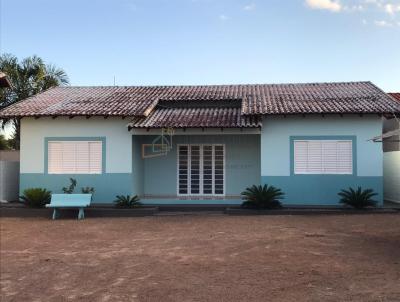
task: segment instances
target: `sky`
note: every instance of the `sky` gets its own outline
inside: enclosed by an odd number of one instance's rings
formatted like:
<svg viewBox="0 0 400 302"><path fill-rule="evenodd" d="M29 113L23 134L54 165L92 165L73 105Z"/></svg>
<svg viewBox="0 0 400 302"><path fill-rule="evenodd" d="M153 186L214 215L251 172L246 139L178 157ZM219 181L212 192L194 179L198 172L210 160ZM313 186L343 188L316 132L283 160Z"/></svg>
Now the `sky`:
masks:
<svg viewBox="0 0 400 302"><path fill-rule="evenodd" d="M71 85L113 85L115 77L116 85L178 85L321 82L340 81L372 81L387 92L400 91L400 0L183 0L59 0L0 0L0 53L11 53L21 59L35 54L65 70L69 77Z"/></svg>

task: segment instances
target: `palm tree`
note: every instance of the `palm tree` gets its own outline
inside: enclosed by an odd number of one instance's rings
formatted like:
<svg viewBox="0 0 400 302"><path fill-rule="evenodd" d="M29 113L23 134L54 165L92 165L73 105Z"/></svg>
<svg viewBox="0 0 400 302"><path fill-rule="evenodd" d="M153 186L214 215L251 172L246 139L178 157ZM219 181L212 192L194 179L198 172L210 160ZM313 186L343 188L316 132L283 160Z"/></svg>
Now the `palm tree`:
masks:
<svg viewBox="0 0 400 302"><path fill-rule="evenodd" d="M7 150L9 149L8 142L4 135L2 134L0 134L0 150Z"/></svg>
<svg viewBox="0 0 400 302"><path fill-rule="evenodd" d="M19 62L16 56L9 54L4 54L0 56L0 70L6 74L11 84L11 88L5 88L0 90L0 109L4 108L21 100L34 95L52 87L64 85L69 85L69 80L65 71L51 64L46 64L42 59L37 56L28 57ZM14 118L12 119L0 119L0 127L4 129L7 124L11 124L14 131L13 137L11 138L12 148L19 149L20 131L20 123L19 119Z"/></svg>

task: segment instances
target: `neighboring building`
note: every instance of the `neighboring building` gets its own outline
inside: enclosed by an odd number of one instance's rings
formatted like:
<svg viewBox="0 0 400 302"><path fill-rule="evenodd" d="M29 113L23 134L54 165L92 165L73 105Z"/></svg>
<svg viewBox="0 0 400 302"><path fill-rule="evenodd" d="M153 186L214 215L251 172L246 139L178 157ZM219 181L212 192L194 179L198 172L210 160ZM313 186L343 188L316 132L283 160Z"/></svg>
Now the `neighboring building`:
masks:
<svg viewBox="0 0 400 302"><path fill-rule="evenodd" d="M94 203L109 203L119 194L139 195L144 203L163 204L240 204L240 193L248 186L255 184L268 184L280 187L286 194L284 204L313 205L337 205L339 200L337 194L342 188L355 187L372 188L379 194L376 199L383 203L382 146L369 140L382 132L382 115L394 112L400 113L400 105L371 82L343 83L189 86L117 87L62 87L54 88L3 109L0 113L0 117L21 117L21 151L20 190L30 187L44 187L54 192L61 192L62 187L68 185L69 177L77 178L78 187L91 186L95 188ZM170 136L172 128L175 135Z"/></svg>
<svg viewBox="0 0 400 302"><path fill-rule="evenodd" d="M0 150L0 202L9 201L15 201L19 199L19 151L11 150Z"/></svg>
<svg viewBox="0 0 400 302"><path fill-rule="evenodd" d="M0 71L0 88L7 88L11 87L11 84L6 75L6 74Z"/></svg>
<svg viewBox="0 0 400 302"><path fill-rule="evenodd" d="M399 122L400 118L400 114L395 115L391 114L387 116L390 118L384 118L383 129L383 135L388 137L383 138L384 164L384 198L389 201L396 202L400 202L400 124ZM389 93L390 96L400 103L400 93Z"/></svg>
<svg viewBox="0 0 400 302"><path fill-rule="evenodd" d="M392 133L395 134L389 137L385 137L383 140L383 151L385 152L396 151L400 151L400 126L399 119L400 121L400 116L398 113L396 116L392 113L389 113L385 119L384 117L383 128L383 135ZM395 100L400 103L400 93L387 93Z"/></svg>

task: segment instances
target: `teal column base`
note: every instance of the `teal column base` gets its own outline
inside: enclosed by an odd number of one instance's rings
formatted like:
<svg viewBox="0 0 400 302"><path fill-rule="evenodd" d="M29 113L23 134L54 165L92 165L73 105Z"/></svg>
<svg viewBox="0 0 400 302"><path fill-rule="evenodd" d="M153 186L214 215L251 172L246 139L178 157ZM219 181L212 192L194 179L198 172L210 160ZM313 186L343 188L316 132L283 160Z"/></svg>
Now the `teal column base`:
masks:
<svg viewBox="0 0 400 302"><path fill-rule="evenodd" d="M59 213L58 209L54 208L53 210L53 214L52 219L54 220L58 218L59 217Z"/></svg>
<svg viewBox="0 0 400 302"><path fill-rule="evenodd" d="M79 208L78 219L79 220L84 219L84 209L83 208Z"/></svg>

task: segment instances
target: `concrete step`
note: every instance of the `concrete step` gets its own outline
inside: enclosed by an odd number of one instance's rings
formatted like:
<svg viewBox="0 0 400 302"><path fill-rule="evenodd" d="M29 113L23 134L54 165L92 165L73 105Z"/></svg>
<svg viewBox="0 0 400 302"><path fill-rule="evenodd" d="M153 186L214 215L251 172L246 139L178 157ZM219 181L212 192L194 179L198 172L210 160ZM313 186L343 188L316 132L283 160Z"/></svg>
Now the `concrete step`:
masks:
<svg viewBox="0 0 400 302"><path fill-rule="evenodd" d="M228 206L224 205L193 205L187 204L189 205L157 205L158 208L160 212L213 212L215 211L220 212L224 212Z"/></svg>

